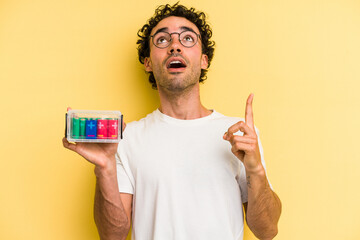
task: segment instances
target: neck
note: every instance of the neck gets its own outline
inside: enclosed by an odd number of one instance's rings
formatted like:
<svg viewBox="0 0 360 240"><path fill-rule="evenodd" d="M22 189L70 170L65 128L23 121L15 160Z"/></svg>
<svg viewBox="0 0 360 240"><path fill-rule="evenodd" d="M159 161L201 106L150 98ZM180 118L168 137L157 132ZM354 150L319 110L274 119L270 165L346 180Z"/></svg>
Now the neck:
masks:
<svg viewBox="0 0 360 240"><path fill-rule="evenodd" d="M211 114L211 111L205 108L201 103L200 99L199 86L199 82L190 88L179 92L171 92L165 89L161 88L158 89L159 96L160 100L160 105L159 109L162 113L174 118L186 120L199 118L204 117Z"/></svg>

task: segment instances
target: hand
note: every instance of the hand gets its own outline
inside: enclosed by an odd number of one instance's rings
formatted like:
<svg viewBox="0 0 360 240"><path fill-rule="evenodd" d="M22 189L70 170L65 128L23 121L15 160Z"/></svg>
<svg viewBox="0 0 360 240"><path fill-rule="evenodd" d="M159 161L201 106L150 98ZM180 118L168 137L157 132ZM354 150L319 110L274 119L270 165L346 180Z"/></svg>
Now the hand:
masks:
<svg viewBox="0 0 360 240"><path fill-rule="evenodd" d="M80 143L82 142L76 143L69 143L65 137L62 139L64 147L77 153L82 156L88 161L103 169L109 166L109 163L115 162L115 156L118 147L118 143ZM124 130L127 124L123 123L123 128ZM68 106L67 111L72 110Z"/></svg>
<svg viewBox="0 0 360 240"><path fill-rule="evenodd" d="M245 122L241 121L231 126L225 134L224 133L223 139L229 141L232 147L231 151L237 158L243 162L245 167L246 171L257 171L263 168L261 162L261 158L258 144L257 135L255 130L253 116L252 103L254 95L250 94L247 100L245 112ZM239 130L245 134L243 136L233 135Z"/></svg>

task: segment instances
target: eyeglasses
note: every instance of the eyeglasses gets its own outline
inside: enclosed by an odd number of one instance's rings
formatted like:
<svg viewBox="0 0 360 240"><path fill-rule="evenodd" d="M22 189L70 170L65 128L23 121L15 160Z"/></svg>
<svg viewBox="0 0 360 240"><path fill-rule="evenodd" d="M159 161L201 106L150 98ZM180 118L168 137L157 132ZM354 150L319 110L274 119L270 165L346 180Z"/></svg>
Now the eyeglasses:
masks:
<svg viewBox="0 0 360 240"><path fill-rule="evenodd" d="M187 30L180 33L175 32L171 33L165 32L162 31L150 36L154 45L159 48L165 48L169 46L172 41L172 37L170 37L174 34L178 34L178 38L181 44L185 47L189 48L194 46L197 42L200 37L200 34L195 33L194 31Z"/></svg>

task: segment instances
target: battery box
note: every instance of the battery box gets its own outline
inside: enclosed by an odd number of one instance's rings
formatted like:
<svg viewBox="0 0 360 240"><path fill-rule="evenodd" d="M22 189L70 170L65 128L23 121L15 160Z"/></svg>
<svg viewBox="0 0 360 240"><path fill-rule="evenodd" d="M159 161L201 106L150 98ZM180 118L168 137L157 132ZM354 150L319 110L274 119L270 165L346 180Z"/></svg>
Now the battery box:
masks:
<svg viewBox="0 0 360 240"><path fill-rule="evenodd" d="M119 142L122 138L123 127L123 116L120 111L107 111L85 110L69 110L66 114L66 126L65 133L66 137L69 142L82 142L105 143L115 143Z"/></svg>

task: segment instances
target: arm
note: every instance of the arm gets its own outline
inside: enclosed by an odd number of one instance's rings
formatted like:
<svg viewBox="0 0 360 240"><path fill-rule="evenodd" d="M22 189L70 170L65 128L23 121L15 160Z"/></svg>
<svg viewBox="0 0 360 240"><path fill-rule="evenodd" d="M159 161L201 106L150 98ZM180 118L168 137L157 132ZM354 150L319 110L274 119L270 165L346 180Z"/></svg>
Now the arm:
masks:
<svg viewBox="0 0 360 240"><path fill-rule="evenodd" d="M253 95L251 94L247 100L245 118L245 122L241 121L235 124L229 128L227 133L224 134L224 140L229 141L232 146L232 152L237 158L243 162L246 173L248 193L248 202L244 204L244 206L246 213L246 219L249 227L256 237L264 240L271 239L277 235L277 225L281 212L281 203L279 198L271 189L267 180L264 168L261 163L261 159L257 137L253 120L252 105ZM243 132L244 136L233 135L239 130Z"/></svg>
<svg viewBox="0 0 360 240"><path fill-rule="evenodd" d="M63 146L68 149L77 153L85 158L86 160L95 165L96 184L94 208L94 216L96 225L101 239L104 240L125 240L130 229L132 202L132 194L119 193L118 187L115 155L117 150L118 144L114 143L79 143L73 144L68 142L66 138L63 138Z"/></svg>
<svg viewBox="0 0 360 240"><path fill-rule="evenodd" d="M260 239L271 239L276 236L278 231L277 226L278 221L280 217L281 211L281 202L276 193L272 191L270 187L264 171L260 171L256 173L249 173L247 170L248 198L248 202L244 203L244 207L246 214L246 220L249 227L256 237Z"/></svg>
<svg viewBox="0 0 360 240"><path fill-rule="evenodd" d="M95 166L96 184L94 207L94 218L101 240L109 240L114 239L125 240L128 234L130 228L132 204L132 194L119 193L116 175L116 166L107 171Z"/></svg>

